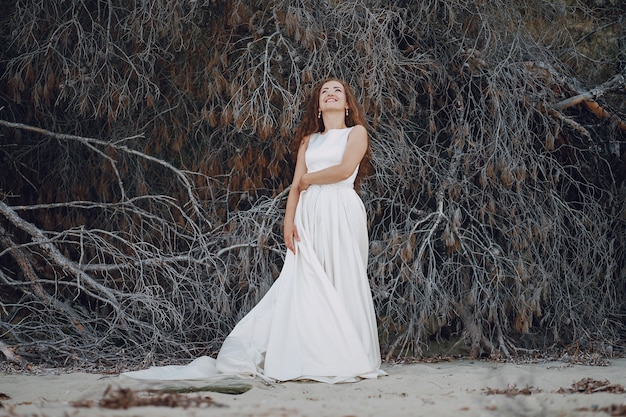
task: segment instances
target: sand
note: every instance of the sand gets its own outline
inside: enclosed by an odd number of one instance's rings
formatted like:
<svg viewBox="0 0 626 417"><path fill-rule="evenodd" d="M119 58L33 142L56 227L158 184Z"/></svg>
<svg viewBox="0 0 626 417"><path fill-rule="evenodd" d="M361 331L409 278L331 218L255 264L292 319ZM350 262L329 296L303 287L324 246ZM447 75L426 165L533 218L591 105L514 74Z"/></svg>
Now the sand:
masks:
<svg viewBox="0 0 626 417"><path fill-rule="evenodd" d="M0 374L0 416L56 417L79 416L142 416L146 417L175 416L312 416L364 417L369 416L590 416L602 417L611 415L626 416L626 395L621 387L626 387L626 359L612 359L607 366L588 366L559 361L520 364L473 360L456 360L447 362L383 365L388 375L377 380L365 380L355 383L332 385L310 382L293 382L266 384L260 380L232 379L205 382L147 383L122 376L82 373L61 373L51 370L34 375L18 374ZM114 398L113 404L119 404L118 396L121 392L151 401L172 398L178 402L178 407L156 406L133 406L127 409L111 409L98 406L108 388L107 398ZM168 387L189 388L209 385L221 389L248 390L240 395L206 391L181 394L146 391ZM595 387L596 393L567 392L575 387ZM185 409L183 402L200 398Z"/></svg>

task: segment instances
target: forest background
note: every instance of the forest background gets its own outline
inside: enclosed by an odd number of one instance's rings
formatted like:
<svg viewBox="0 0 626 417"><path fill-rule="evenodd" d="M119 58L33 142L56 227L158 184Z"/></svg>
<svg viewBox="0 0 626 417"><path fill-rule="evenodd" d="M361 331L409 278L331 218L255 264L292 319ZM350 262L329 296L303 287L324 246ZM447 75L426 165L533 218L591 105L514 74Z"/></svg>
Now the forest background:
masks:
<svg viewBox="0 0 626 417"><path fill-rule="evenodd" d="M626 103L626 3L618 0L425 0L421 1L213 0L1 0L0 7L0 347L7 360L61 366L133 367L180 362L203 354L214 355L232 326L259 300L279 274L283 261L282 216L294 163L291 142L311 84L326 77L340 77L353 86L368 115L374 171L360 190L369 217L370 247L369 274L378 319L382 351L388 360L450 353L501 358L565 351L624 354L626 302Z"/></svg>

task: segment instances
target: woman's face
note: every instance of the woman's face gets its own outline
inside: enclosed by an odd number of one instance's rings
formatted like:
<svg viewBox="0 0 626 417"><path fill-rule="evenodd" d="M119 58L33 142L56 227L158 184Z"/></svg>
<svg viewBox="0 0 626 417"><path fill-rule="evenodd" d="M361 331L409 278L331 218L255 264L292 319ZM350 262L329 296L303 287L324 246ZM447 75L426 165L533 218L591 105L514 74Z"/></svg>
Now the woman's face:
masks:
<svg viewBox="0 0 626 417"><path fill-rule="evenodd" d="M340 81L331 80L322 85L319 96L319 110L323 112L334 110L345 111L348 107L344 87Z"/></svg>

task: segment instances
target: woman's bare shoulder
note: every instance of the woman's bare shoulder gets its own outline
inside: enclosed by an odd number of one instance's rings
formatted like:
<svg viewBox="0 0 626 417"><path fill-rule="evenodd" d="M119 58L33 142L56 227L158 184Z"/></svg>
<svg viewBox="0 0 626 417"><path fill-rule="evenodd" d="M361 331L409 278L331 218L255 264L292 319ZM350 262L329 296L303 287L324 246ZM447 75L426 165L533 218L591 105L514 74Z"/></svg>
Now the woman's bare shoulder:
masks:
<svg viewBox="0 0 626 417"><path fill-rule="evenodd" d="M364 125L358 124L353 126L351 132L350 131L350 136L356 136L367 137L368 133L367 134L367 130Z"/></svg>

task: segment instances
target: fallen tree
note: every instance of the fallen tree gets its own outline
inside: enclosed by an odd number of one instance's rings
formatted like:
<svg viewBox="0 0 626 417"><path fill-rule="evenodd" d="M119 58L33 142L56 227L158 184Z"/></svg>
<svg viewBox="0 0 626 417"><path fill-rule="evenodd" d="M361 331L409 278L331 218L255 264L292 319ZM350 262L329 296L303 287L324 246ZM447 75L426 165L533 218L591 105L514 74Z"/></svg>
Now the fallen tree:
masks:
<svg viewBox="0 0 626 417"><path fill-rule="evenodd" d="M375 171L361 191L368 212L371 249L369 270L383 349L387 359L431 354L431 344L445 340L467 348L467 355L510 356L572 346L608 354L623 346L625 213L623 109L612 104L625 93L620 74L593 88L584 88L567 74L567 32L540 39L527 32L539 20L565 19L559 10L538 0L528 7L499 1L468 5L463 0L380 6L375 2L318 3L279 1L250 6L238 1L177 3L155 0L150 5L114 5L110 2L42 4L35 2L12 3L3 21L3 58L0 165L0 324L3 352L35 362L123 367L182 361L201 354L214 354L230 329L265 293L282 268L282 212L292 173L291 134L300 116L300 105L313 81L331 75L346 79L357 91L369 117ZM592 17L581 4L571 7L571 20ZM614 28L620 22L590 21L591 27ZM31 16L40 16L44 24L28 25ZM614 16L609 6L599 16Z"/></svg>

